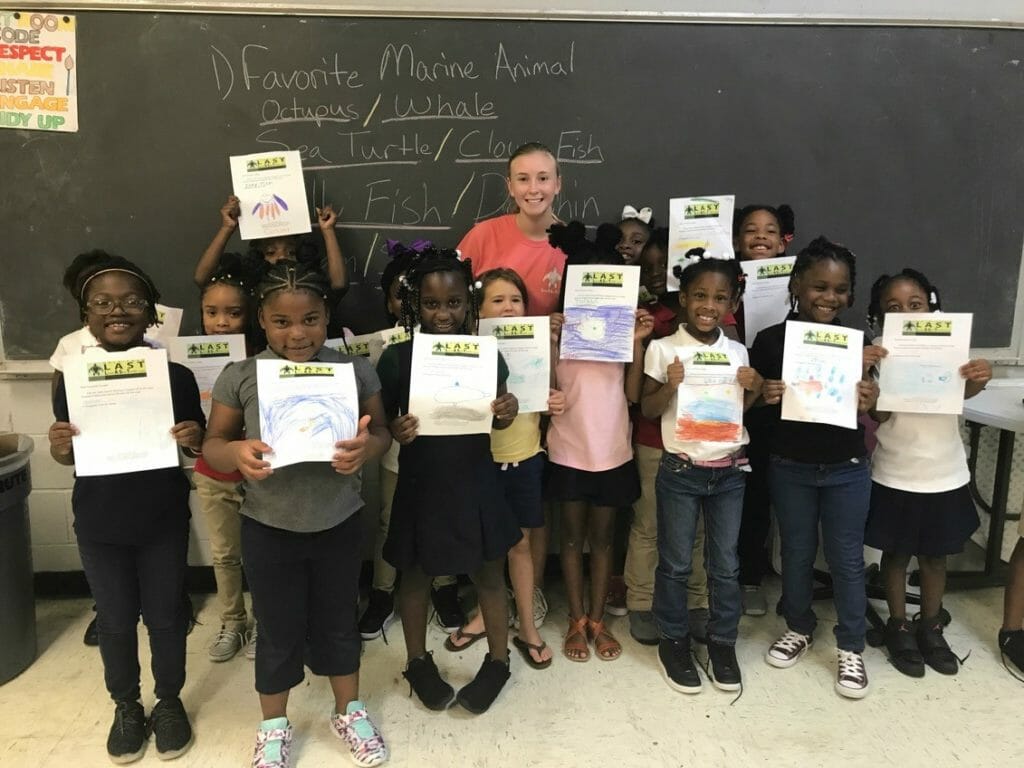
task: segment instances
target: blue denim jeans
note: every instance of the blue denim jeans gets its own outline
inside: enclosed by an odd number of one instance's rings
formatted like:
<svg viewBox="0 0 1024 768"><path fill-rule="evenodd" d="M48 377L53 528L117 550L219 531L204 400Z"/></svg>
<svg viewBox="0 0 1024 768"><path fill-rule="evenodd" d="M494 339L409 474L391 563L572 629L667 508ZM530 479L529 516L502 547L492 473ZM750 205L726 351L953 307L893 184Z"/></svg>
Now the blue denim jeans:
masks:
<svg viewBox="0 0 1024 768"><path fill-rule="evenodd" d="M661 634L669 639L682 639L688 635L687 583L692 571L692 553L698 518L703 509L705 529L705 559L708 577L710 618L707 635L712 642L735 645L742 607L739 583L737 545L741 521L746 472L737 467L713 468L698 467L672 454L664 452L656 479L658 563L656 570L652 609Z"/></svg>
<svg viewBox="0 0 1024 768"><path fill-rule="evenodd" d="M833 582L834 600L838 620L835 630L837 646L843 650L860 652L864 649L866 625L866 600L863 552L865 528L871 489L870 469L866 458L852 459L841 463L819 465L792 461L773 455L770 461L769 478L772 502L778 519L781 542L783 591L782 596L783 614L790 630L812 636L816 626L816 617L812 607L814 583L813 570L819 542L818 533L820 524L824 552Z"/></svg>

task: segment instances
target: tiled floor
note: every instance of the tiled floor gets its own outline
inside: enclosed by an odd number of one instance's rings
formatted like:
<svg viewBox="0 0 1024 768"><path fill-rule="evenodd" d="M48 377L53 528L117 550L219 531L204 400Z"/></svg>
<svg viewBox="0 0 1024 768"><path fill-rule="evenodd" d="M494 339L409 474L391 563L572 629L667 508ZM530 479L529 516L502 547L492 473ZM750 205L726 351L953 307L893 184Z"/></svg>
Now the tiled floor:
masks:
<svg viewBox="0 0 1024 768"><path fill-rule="evenodd" d="M362 695L389 740L393 767L667 766L1004 766L1019 763L1024 747L1019 726L1024 684L1011 679L1000 663L993 641L1001 618L1001 589L951 594L945 603L955 618L948 635L956 652L971 655L958 677L946 678L930 671L922 681L902 677L875 648L865 654L873 687L869 698L858 702L841 699L833 691L832 607L820 603L818 643L798 666L785 671L764 664L763 651L784 625L776 616L743 619L738 653L746 684L741 699L706 686L700 696L687 696L670 691L658 673L654 650L629 640L625 618L611 621L626 649L616 662L569 663L559 655L547 671L532 671L514 654L512 681L489 713L476 718L457 708L441 713L429 712L412 699L400 675L405 653L398 624L390 630L391 645L373 640L363 657ZM47 600L37 605L40 657L28 671L0 688L0 766L63 768L109 765L103 746L113 710L104 690L97 650L82 646L81 635L92 613L87 600ZM252 664L242 656L222 665L208 662L204 646L216 631L216 618L209 601L189 642L188 679L183 698L195 724L196 743L176 766L247 766L260 710L252 686ZM350 765L341 743L328 731L329 688L323 679L309 679L293 692L290 716L296 728L295 766ZM442 631L433 629L429 640L443 674L457 687L469 681L483 657L483 642L459 655L444 651ZM541 634L557 649L563 629L564 601L556 588L549 597L554 607ZM139 765L158 765L152 744ZM151 679L144 671L144 688L151 689Z"/></svg>

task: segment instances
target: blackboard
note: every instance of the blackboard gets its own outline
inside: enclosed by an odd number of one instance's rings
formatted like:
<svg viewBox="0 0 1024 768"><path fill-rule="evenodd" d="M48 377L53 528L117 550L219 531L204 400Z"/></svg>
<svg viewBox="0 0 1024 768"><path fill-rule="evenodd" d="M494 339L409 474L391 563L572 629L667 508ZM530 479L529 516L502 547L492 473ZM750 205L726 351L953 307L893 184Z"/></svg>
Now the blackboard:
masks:
<svg viewBox="0 0 1024 768"><path fill-rule="evenodd" d="M9 359L46 358L60 335L76 327L78 311L59 285L62 269L80 251L99 246L136 260L152 272L168 304L190 308L182 332L194 330L198 320L191 276L196 258L219 225L218 207L229 191L228 155L283 148L302 150L312 206L328 200L342 210L339 234L355 285L343 305L346 323L358 332L380 326L382 298L377 287L385 237L428 237L453 246L474 221L503 211L505 162L509 149L529 139L547 143L560 154L564 179L558 214L592 223L617 219L621 204L652 205L665 222L670 196L736 193L739 202L790 202L797 211L797 246L822 232L850 246L859 255L858 294L852 322L863 315L870 281L881 271L916 265L945 290L947 309L976 312L974 346L1005 347L1011 343L1024 222L1024 32L928 28L644 24L540 21L306 18L86 12L78 15L79 131L76 135L0 130L3 277L0 286L4 348Z"/></svg>

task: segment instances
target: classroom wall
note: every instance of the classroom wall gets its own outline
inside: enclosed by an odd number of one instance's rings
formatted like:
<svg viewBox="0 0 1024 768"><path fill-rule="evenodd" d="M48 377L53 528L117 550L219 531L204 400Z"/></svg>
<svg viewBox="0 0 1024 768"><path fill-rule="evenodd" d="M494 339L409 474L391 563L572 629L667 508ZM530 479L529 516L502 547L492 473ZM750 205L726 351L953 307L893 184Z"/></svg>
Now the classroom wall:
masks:
<svg viewBox="0 0 1024 768"><path fill-rule="evenodd" d="M74 541L70 500L72 468L60 466L49 457L46 433L53 420L49 397L50 385L45 364L12 367L0 359L0 431L14 431L30 435L37 444L31 461L33 490L30 500L34 567L36 571L80 570L80 563ZM922 22L947 21L987 23L993 20L1024 26L1024 4L1017 0L991 0L968 5L950 0L730 0L716 5L714 17L763 15L773 17L915 20ZM504 11L523 14L531 3L483 2L479 0L449 0L437 4L426 0L407 0L390 4L390 12L419 10L436 16L439 12L469 13L483 9L489 14L500 15ZM303 3L270 2L231 3L227 2L177 2L172 5L206 10L219 7L246 7L256 11L271 11L300 5L311 11L333 12L346 7L361 12L380 11L380 4L330 2L326 0L307 0ZM548 0L545 11L534 11L535 17L591 11L603 14L623 14L623 0ZM705 13L709 4L692 0L636 0L628 8L628 14ZM131 1L107 2L36 2L32 7L149 9L173 4ZM994 430L985 430L979 461L979 477L982 488L991 488L996 441ZM202 520L194 515L190 560L191 564L210 564L210 555ZM1009 509L1018 511L1024 491L1024 441L1019 437ZM1007 555L1016 539L1016 526L1009 523L1004 549ZM31 369L35 373L24 375L17 372Z"/></svg>

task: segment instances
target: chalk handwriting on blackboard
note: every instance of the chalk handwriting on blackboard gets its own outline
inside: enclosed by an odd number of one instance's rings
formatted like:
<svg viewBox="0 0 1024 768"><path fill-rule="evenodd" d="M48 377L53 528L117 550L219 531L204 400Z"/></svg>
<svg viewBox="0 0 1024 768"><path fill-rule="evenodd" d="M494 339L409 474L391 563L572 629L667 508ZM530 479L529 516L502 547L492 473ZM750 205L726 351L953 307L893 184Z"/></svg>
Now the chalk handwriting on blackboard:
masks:
<svg viewBox="0 0 1024 768"><path fill-rule="evenodd" d="M271 52L270 47L251 43L242 46L240 56L241 85L248 91L298 90L303 91L341 87L356 89L364 86L358 70L343 67L339 53L321 57L322 66L302 69L282 70L267 69L259 61L262 52ZM234 66L229 58L215 46L211 45L211 58L215 80L222 99L227 99L234 87L236 79Z"/></svg>
<svg viewBox="0 0 1024 768"><path fill-rule="evenodd" d="M439 60L429 61L418 58L412 46L406 43L396 47L392 42L385 46L380 59L379 80L384 83L389 76L413 78L420 82L436 82L440 80L477 80L480 75L475 70L475 64L472 60L462 62L455 60L449 61L445 51L439 51Z"/></svg>
<svg viewBox="0 0 1024 768"><path fill-rule="evenodd" d="M568 49L563 58L550 60L531 58L530 54L524 54L516 52L510 53L502 43L498 44L494 74L495 80L500 80L504 77L515 83L524 80L547 76L560 77L566 77L575 73L575 41L570 41Z"/></svg>

